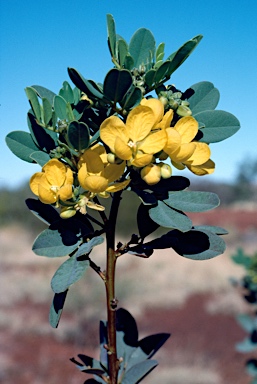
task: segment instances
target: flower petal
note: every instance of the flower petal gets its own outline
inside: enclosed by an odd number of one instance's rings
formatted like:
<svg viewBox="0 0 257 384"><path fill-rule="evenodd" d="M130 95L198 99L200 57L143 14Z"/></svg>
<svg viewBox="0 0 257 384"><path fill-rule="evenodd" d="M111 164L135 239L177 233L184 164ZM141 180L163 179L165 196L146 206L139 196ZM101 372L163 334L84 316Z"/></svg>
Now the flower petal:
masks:
<svg viewBox="0 0 257 384"><path fill-rule="evenodd" d="M178 131L177 131L173 128L167 128L166 131L167 136L167 140L166 145L165 145L163 150L168 154L170 155L174 152L178 150L181 144L181 137Z"/></svg>
<svg viewBox="0 0 257 384"><path fill-rule="evenodd" d="M215 163L210 159L205 163L201 165L197 166L191 166L187 165L187 167L190 171L199 176L202 176L207 174L211 174L214 172L215 168Z"/></svg>
<svg viewBox="0 0 257 384"><path fill-rule="evenodd" d="M155 121L155 116L153 111L151 108L141 105L139 105L133 109L128 115L126 123L126 133L129 138L135 143L144 139L148 134L151 130L154 125Z"/></svg>
<svg viewBox="0 0 257 384"><path fill-rule="evenodd" d="M82 188L87 189L84 186L85 179L89 176L87 171L87 167L85 162L79 169L78 172L78 178L79 184L80 184Z"/></svg>
<svg viewBox="0 0 257 384"><path fill-rule="evenodd" d="M105 207L99 204L97 204L91 201L88 201L87 206L89 208L100 211L104 211L105 209Z"/></svg>
<svg viewBox="0 0 257 384"><path fill-rule="evenodd" d="M123 189L129 184L131 180L129 179L127 180L126 180L122 182L118 182L110 186L106 189L106 193L107 192L111 193L119 191Z"/></svg>
<svg viewBox="0 0 257 384"><path fill-rule="evenodd" d="M115 139L114 148L114 152L118 158L119 158L123 160L129 160L132 156L132 151L130 147L118 136Z"/></svg>
<svg viewBox="0 0 257 384"><path fill-rule="evenodd" d="M43 175L44 177L44 173L42 172L37 172L31 177L30 182L30 188L33 193L37 196L38 196L38 188L41 182L42 178Z"/></svg>
<svg viewBox="0 0 257 384"><path fill-rule="evenodd" d="M141 142L138 146L138 150L142 150L144 153L153 154L157 153L163 149L167 141L167 137L166 130L162 129L161 130L151 133L146 137L146 139Z"/></svg>
<svg viewBox="0 0 257 384"><path fill-rule="evenodd" d="M170 155L171 160L172 160L179 163L180 162L184 162L191 157L195 150L195 143L189 143L187 144L182 144L177 151L176 151Z"/></svg>
<svg viewBox="0 0 257 384"><path fill-rule="evenodd" d="M113 182L119 179L123 174L125 169L126 164L127 163L123 162L120 164L112 164L108 163L106 166L102 175L108 180L108 184Z"/></svg>
<svg viewBox="0 0 257 384"><path fill-rule="evenodd" d="M65 201L71 198L72 196L72 184L67 184L60 188L60 189L57 194L58 197L63 201Z"/></svg>
<svg viewBox="0 0 257 384"><path fill-rule="evenodd" d="M152 185L153 185L159 182L161 178L161 167L155 164L149 164L148 166L144 167L141 171L141 177L147 184Z"/></svg>
<svg viewBox="0 0 257 384"><path fill-rule="evenodd" d="M38 188L39 196L40 201L46 204L52 204L56 202L57 200L57 193L49 188L47 189L45 188L43 184L40 184Z"/></svg>
<svg viewBox="0 0 257 384"><path fill-rule="evenodd" d="M88 173L99 174L104 170L104 165L98 153L93 150L86 150L82 156L83 160L81 160L85 163L86 163Z"/></svg>
<svg viewBox="0 0 257 384"><path fill-rule="evenodd" d="M164 128L162 129L170 127L172 119L173 119L174 112L171 108L168 112L166 112L162 120L157 124L158 128Z"/></svg>
<svg viewBox="0 0 257 384"><path fill-rule="evenodd" d="M205 163L210 159L211 153L210 149L207 143L195 142L194 143L196 146L195 150L191 157L186 162L193 166L196 165L200 165Z"/></svg>
<svg viewBox="0 0 257 384"><path fill-rule="evenodd" d="M129 137L127 137L125 130L125 125L121 119L116 116L112 116L108 118L101 124L100 129L100 136L102 141L109 147L112 152L114 152L114 146L115 140L117 136L123 139L123 141L128 142Z"/></svg>
<svg viewBox="0 0 257 384"><path fill-rule="evenodd" d="M71 169L67 167L66 172L66 177L64 185L71 184L69 185L73 185L73 173Z"/></svg>
<svg viewBox="0 0 257 384"><path fill-rule="evenodd" d="M84 189L94 193L98 193L103 192L105 191L108 185L108 181L104 177L96 175L91 175L87 177L86 177L83 182L83 185L81 184Z"/></svg>
<svg viewBox="0 0 257 384"><path fill-rule="evenodd" d="M198 131L198 122L191 116L185 116L187 117L183 117L175 124L174 129L180 133L181 137L181 143L189 143L193 140L196 135Z"/></svg>
<svg viewBox="0 0 257 384"><path fill-rule="evenodd" d="M129 164L140 168L145 166L152 162L153 158L152 154L136 154L135 158L130 162L132 164Z"/></svg>
<svg viewBox="0 0 257 384"><path fill-rule="evenodd" d="M160 122L162 120L164 113L164 107L160 100L158 99L153 98L145 99L145 98L141 100L140 104L144 106L150 107L154 113L154 121L153 126ZM159 128L159 123L158 126Z"/></svg>
<svg viewBox="0 0 257 384"><path fill-rule="evenodd" d="M42 169L46 176L47 180L48 181L50 185L61 187L64 183L66 178L66 167L63 163L56 159L52 159L46 163Z"/></svg>

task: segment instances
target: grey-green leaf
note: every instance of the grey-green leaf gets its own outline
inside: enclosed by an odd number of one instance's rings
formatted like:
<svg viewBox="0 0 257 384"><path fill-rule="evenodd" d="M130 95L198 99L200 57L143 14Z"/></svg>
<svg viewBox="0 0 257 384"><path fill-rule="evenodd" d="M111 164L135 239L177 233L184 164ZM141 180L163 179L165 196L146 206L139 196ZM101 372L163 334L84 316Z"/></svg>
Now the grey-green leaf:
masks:
<svg viewBox="0 0 257 384"><path fill-rule="evenodd" d="M116 103L121 101L133 83L133 81L131 73L127 70L119 70L115 68L112 68L107 74L104 81L103 90L104 95L110 100L114 102L116 105Z"/></svg>
<svg viewBox="0 0 257 384"><path fill-rule="evenodd" d="M124 65L125 59L128 53L128 46L126 42L123 38L119 37L117 44L118 56L119 63L122 67Z"/></svg>
<svg viewBox="0 0 257 384"><path fill-rule="evenodd" d="M151 57L155 57L155 40L153 35L151 31L145 28L140 28L133 35L129 44L129 53L130 53L134 60L134 65L137 69L140 65L148 65L149 63L149 52L151 55Z"/></svg>
<svg viewBox="0 0 257 384"><path fill-rule="evenodd" d="M111 55L114 58L116 58L116 37L115 22L113 17L111 14L107 14L107 23L108 39L108 43Z"/></svg>
<svg viewBox="0 0 257 384"><path fill-rule="evenodd" d="M192 212L202 212L207 211L213 209L219 205L220 201L218 197L215 193L208 192L190 191L178 191L176 192L170 192L168 199L164 200L165 203L171 207L181 211Z"/></svg>
<svg viewBox="0 0 257 384"><path fill-rule="evenodd" d="M70 287L74 283L81 279L89 265L89 260L84 260L78 261L76 254L67 260L58 268L53 277L51 281L51 285L52 289L55 293L59 293L64 291Z"/></svg>
<svg viewBox="0 0 257 384"><path fill-rule="evenodd" d="M30 158L36 162L42 167L51 159L49 155L45 152L41 151L34 151L30 156Z"/></svg>
<svg viewBox="0 0 257 384"><path fill-rule="evenodd" d="M226 249L226 245L223 239L214 233L211 232L206 230L202 230L201 232L206 233L204 234L208 235L210 245L208 250L202 252L197 254L192 254L186 255L188 254L183 254L183 258L184 257L194 260L205 260L213 258L223 253L224 253L225 249Z"/></svg>
<svg viewBox="0 0 257 384"><path fill-rule="evenodd" d="M37 93L41 99L46 98L47 98L51 105L53 106L53 100L56 95L55 93L48 89L44 87L37 85L33 85L32 88L36 90Z"/></svg>
<svg viewBox="0 0 257 384"><path fill-rule="evenodd" d="M228 138L235 134L240 128L240 123L236 117L232 114L228 112L220 110L213 110L211 111L204 111L196 114L194 117L198 122L204 123L204 128L200 128L200 132L202 133L203 137L199 141L207 143L212 143L219 142Z"/></svg>
<svg viewBox="0 0 257 384"><path fill-rule="evenodd" d="M32 138L31 134L28 133L23 131L14 131L9 133L6 137L6 143L10 150L19 158L27 162L32 163L35 161L29 156L34 152L39 150L39 149L34 142Z"/></svg>
<svg viewBox="0 0 257 384"><path fill-rule="evenodd" d="M54 295L53 301L50 308L49 317L49 321L50 325L54 328L57 328L59 323L60 319L62 313L68 290L65 291Z"/></svg>
<svg viewBox="0 0 257 384"><path fill-rule="evenodd" d="M129 110L139 104L143 97L143 95L141 89L138 87L132 86L129 91L125 94L124 98L120 101L120 105L124 108L123 109Z"/></svg>
<svg viewBox="0 0 257 384"><path fill-rule="evenodd" d="M88 126L85 123L76 121L73 121L69 124L68 128L67 135L69 143L73 146L73 148L79 151L79 152L83 150L88 148L89 143L90 139L90 134Z"/></svg>
<svg viewBox="0 0 257 384"><path fill-rule="evenodd" d="M74 96L73 91L70 85L66 80L65 82L64 80L63 85L59 92L59 95L65 99L65 100L71 104L75 103L74 102Z"/></svg>
<svg viewBox="0 0 257 384"><path fill-rule="evenodd" d="M183 232L185 232L189 231L192 227L192 221L184 214L173 209L161 201L159 201L158 206L150 209L149 211L149 215L153 221L154 221L158 224L163 227L174 229L177 229Z"/></svg>
<svg viewBox="0 0 257 384"><path fill-rule="evenodd" d="M76 256L77 258L84 255L89 253L94 247L103 243L104 242L104 238L101 236L98 236L94 237L90 240L87 242L82 244L79 248L76 254Z"/></svg>
<svg viewBox="0 0 257 384"><path fill-rule="evenodd" d="M126 372L123 381L122 379L122 384L136 384L140 382L142 378L151 372L158 364L159 363L155 360L146 360L144 361L134 365Z"/></svg>
<svg viewBox="0 0 257 384"><path fill-rule="evenodd" d="M42 100L43 112L44 122L45 126L47 126L52 118L52 106L50 102L47 98L43 97Z"/></svg>
<svg viewBox="0 0 257 384"><path fill-rule="evenodd" d="M195 93L188 99L193 116L194 115L200 112L207 110L214 110L218 104L220 96L218 89L214 87L214 85L210 82L204 81L191 85L190 89L193 89Z"/></svg>
<svg viewBox="0 0 257 384"><path fill-rule="evenodd" d="M67 118L67 113L66 106L67 102L66 101L62 96L58 95L57 94L54 98L54 109L56 114L58 118L62 120L66 120Z"/></svg>
<svg viewBox="0 0 257 384"><path fill-rule="evenodd" d="M36 118L40 123L41 120L41 107L38 98L37 93L35 89L31 87L26 87L25 90L27 97L29 101L34 114Z"/></svg>

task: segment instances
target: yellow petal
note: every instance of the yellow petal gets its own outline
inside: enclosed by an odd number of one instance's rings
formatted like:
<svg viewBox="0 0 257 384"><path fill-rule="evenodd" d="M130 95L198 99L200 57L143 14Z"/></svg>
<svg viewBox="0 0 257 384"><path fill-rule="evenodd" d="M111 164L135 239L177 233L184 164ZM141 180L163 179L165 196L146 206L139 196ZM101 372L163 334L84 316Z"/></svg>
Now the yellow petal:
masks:
<svg viewBox="0 0 257 384"><path fill-rule="evenodd" d="M56 159L52 159L46 163L42 169L45 173L47 179L50 185L57 186L61 187L64 184L66 176L66 166L58 160Z"/></svg>
<svg viewBox="0 0 257 384"><path fill-rule="evenodd" d="M110 186L106 189L106 192L113 193L119 191L123 189L130 183L130 179L126 180L122 182L118 182Z"/></svg>
<svg viewBox="0 0 257 384"><path fill-rule="evenodd" d="M153 154L161 151L164 147L167 141L167 137L166 130L162 129L161 130L151 133L147 136L145 140L144 140L138 145L138 149L143 151L144 153Z"/></svg>
<svg viewBox="0 0 257 384"><path fill-rule="evenodd" d="M123 160L129 160L132 156L132 151L130 147L129 147L118 135L115 140L114 147L114 152L118 158L119 158Z"/></svg>
<svg viewBox="0 0 257 384"><path fill-rule="evenodd" d="M141 100L140 104L151 108L154 113L154 124L152 125L155 125L161 121L163 117L164 113L164 107L160 100L153 98L145 99L145 98ZM158 126L159 128L159 125Z"/></svg>
<svg viewBox="0 0 257 384"><path fill-rule="evenodd" d="M187 160L187 159L191 157L195 150L195 143L189 143L187 144L182 144L177 151L171 154L170 157L173 161L178 162L183 162Z"/></svg>
<svg viewBox="0 0 257 384"><path fill-rule="evenodd" d="M117 136L121 138L124 142L128 142L129 138L129 137L126 136L125 128L125 124L123 123L121 119L116 116L112 116L108 118L101 124L100 129L100 136L102 141L109 147L112 152L114 152L114 146L115 140Z"/></svg>
<svg viewBox="0 0 257 384"><path fill-rule="evenodd" d="M152 154L136 154L135 158L129 163L134 166L140 168L145 166L152 162L153 158Z"/></svg>
<svg viewBox="0 0 257 384"><path fill-rule="evenodd" d="M133 142L137 142L143 140L148 134L151 130L154 125L155 121L155 116L153 111L151 108L141 105L139 105L133 109L128 115L126 123L126 134Z"/></svg>
<svg viewBox="0 0 257 384"><path fill-rule="evenodd" d="M211 174L214 172L215 168L215 163L210 159L205 163L201 165L197 166L191 166L187 165L187 167L190 171L199 176L202 176L207 174Z"/></svg>
<svg viewBox="0 0 257 384"><path fill-rule="evenodd" d="M71 198L72 196L72 186L71 184L67 184L60 188L60 190L58 192L57 196L63 201L65 201Z"/></svg>
<svg viewBox="0 0 257 384"><path fill-rule="evenodd" d="M186 168L184 164L173 161L171 161L172 165L178 169L180 170L184 170Z"/></svg>
<svg viewBox="0 0 257 384"><path fill-rule="evenodd" d="M166 131L167 137L167 141L165 146L164 147L164 151L168 154L170 155L176 151L177 151L181 144L181 137L178 131L177 131L173 128L167 128Z"/></svg>
<svg viewBox="0 0 257 384"><path fill-rule="evenodd" d="M78 171L78 178L79 184L80 184L82 188L87 189L84 186L85 179L89 176L87 171L87 167L85 163L80 167L80 169Z"/></svg>
<svg viewBox="0 0 257 384"><path fill-rule="evenodd" d="M82 156L83 157L83 161L86 163L87 171L90 174L100 174L104 169L104 165L98 153L93 151L94 150L86 150Z"/></svg>
<svg viewBox="0 0 257 384"><path fill-rule="evenodd" d="M152 185L153 185L159 182L161 178L161 168L158 166L154 164L149 164L148 166L144 167L141 171L141 177L147 184Z"/></svg>
<svg viewBox="0 0 257 384"><path fill-rule="evenodd" d="M67 167L66 172L66 177L64 185L68 184L73 185L73 173L71 169Z"/></svg>
<svg viewBox="0 0 257 384"><path fill-rule="evenodd" d="M174 128L174 129L178 131L181 136L181 143L189 143L193 140L196 135L198 131L198 123L192 116L188 116L180 119L176 124Z"/></svg>
<svg viewBox="0 0 257 384"><path fill-rule="evenodd" d="M30 188L33 193L37 196L38 196L38 187L41 182L42 176L45 175L41 172L38 172L36 173L31 177L30 182Z"/></svg>
<svg viewBox="0 0 257 384"><path fill-rule="evenodd" d="M95 203L91 201L88 201L87 205L88 207L89 208L100 211L104 211L105 209L105 207L101 205Z"/></svg>
<svg viewBox="0 0 257 384"><path fill-rule="evenodd" d="M105 168L103 173L103 177L104 177L108 180L108 184L109 184L119 179L123 174L125 169L126 164L127 163L123 162L120 164L112 164L108 163Z"/></svg>
<svg viewBox="0 0 257 384"><path fill-rule="evenodd" d="M162 128L162 129L170 127L172 119L173 119L174 112L171 108L168 112L166 112L163 118L160 122L160 123L157 124L158 128Z"/></svg>
<svg viewBox="0 0 257 384"><path fill-rule="evenodd" d="M48 189L45 188L44 185L40 184L38 189L39 195L39 200L46 204L52 204L56 202L57 200L57 194L56 192L51 190L50 188Z"/></svg>
<svg viewBox="0 0 257 384"><path fill-rule="evenodd" d="M210 149L207 143L195 142L194 143L196 147L194 152L191 157L186 162L193 166L196 165L200 165L205 163L210 159L211 153Z"/></svg>
<svg viewBox="0 0 257 384"><path fill-rule="evenodd" d="M101 176L92 175L87 177L86 177L83 182L83 185L81 184L84 189L94 193L98 193L103 192L105 191L108 185L108 180Z"/></svg>

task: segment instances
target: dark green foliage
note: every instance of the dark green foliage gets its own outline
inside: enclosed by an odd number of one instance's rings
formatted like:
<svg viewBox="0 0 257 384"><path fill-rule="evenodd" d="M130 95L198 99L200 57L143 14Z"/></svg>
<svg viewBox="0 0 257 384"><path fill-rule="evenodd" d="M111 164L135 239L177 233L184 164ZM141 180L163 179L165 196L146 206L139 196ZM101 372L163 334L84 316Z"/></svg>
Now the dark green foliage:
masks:
<svg viewBox="0 0 257 384"><path fill-rule="evenodd" d="M163 333L155 334L138 340L138 331L136 322L132 315L126 310L120 307L117 311L116 337L117 339L117 355L120 360L119 379L122 383L129 384L136 384L141 382L143 378L151 372L158 364L156 360L151 360L152 357L167 340L171 334ZM104 383L102 377L106 377L108 374L108 362L106 345L108 344L107 329L107 323L101 320L100 325L100 347L101 353L99 361L88 356L81 354L78 355L79 361L74 358L70 360L76 364L79 370L83 372L96 375L96 379L87 380L86 383Z"/></svg>

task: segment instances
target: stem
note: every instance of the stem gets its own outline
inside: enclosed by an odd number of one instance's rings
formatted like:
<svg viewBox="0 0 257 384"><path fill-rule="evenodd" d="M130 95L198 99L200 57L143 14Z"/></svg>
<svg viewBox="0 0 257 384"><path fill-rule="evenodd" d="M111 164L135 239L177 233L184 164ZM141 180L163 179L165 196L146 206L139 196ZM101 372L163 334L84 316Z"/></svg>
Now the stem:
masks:
<svg viewBox="0 0 257 384"><path fill-rule="evenodd" d="M115 233L117 216L120 202L121 198L122 191L114 193L114 195L112 203L106 232L107 248L107 255L106 278L106 294L107 316L107 326L108 348L108 359L109 373L110 377L109 382L111 384L117 384L118 373L119 367L119 361L117 357L116 338L116 314L117 300L115 296L115 272L116 262L117 256L115 250Z"/></svg>

